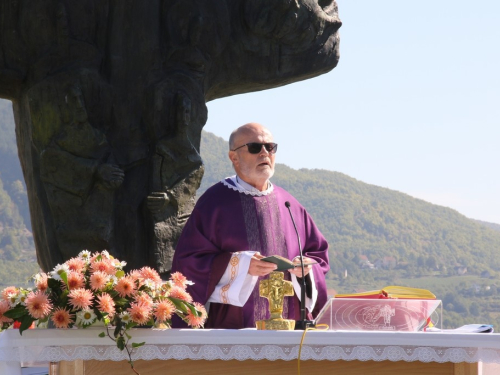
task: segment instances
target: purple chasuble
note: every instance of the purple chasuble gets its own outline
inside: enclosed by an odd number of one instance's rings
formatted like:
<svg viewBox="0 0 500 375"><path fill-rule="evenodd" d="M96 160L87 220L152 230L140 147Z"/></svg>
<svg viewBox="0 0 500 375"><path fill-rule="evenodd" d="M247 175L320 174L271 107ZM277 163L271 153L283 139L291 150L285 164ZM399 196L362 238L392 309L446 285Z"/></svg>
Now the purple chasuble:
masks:
<svg viewBox="0 0 500 375"><path fill-rule="evenodd" d="M329 270L328 257L328 244L308 214L296 199L284 190L274 185L274 189L270 193L263 195L256 195L237 189L230 177L208 189L199 199L184 229L177 245L173 261L172 272L179 271L195 284L187 288L195 301L206 304L229 264L233 252L249 250L257 251L264 255L280 255L291 260L299 254L297 238L285 202L289 200L302 243L304 255L317 261L313 268L318 297L312 316L316 316L327 300L325 274ZM244 307L220 303L211 303L205 328L240 328L255 327L255 320L269 319L267 299L259 296L258 282ZM296 320L300 319L299 299L295 296L285 298L283 317ZM173 327L184 327L183 323L176 321ZM285 279L290 280L290 274L285 271ZM238 270L238 264L231 264L234 270Z"/></svg>

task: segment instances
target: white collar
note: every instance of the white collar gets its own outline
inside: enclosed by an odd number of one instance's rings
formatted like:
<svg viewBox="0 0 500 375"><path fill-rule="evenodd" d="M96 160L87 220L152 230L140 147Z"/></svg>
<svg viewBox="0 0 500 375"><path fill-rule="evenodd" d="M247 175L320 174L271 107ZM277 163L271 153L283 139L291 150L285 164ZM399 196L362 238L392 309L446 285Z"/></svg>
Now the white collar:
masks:
<svg viewBox="0 0 500 375"><path fill-rule="evenodd" d="M268 180L268 188L262 192L244 181L236 175L234 175L225 179L221 181L224 185L231 189L247 195L258 196L264 196L270 194L274 189L273 184ZM231 182L226 181L230 180Z"/></svg>

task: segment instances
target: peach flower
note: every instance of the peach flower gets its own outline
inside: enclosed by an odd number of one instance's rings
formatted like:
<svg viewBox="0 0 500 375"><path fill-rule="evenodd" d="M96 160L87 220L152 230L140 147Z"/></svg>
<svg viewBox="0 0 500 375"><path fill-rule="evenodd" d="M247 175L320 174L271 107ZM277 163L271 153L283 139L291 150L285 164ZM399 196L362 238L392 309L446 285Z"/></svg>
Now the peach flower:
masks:
<svg viewBox="0 0 500 375"><path fill-rule="evenodd" d="M0 302L0 323L10 323L14 321L10 318L4 316L3 314L9 310L10 309L10 305L8 301L5 300L1 301Z"/></svg>
<svg viewBox="0 0 500 375"><path fill-rule="evenodd" d="M160 302L156 305L154 310L154 314L158 323L162 323L166 321L171 319L172 315L175 311L176 310L175 306L172 302L168 300L165 300Z"/></svg>
<svg viewBox="0 0 500 375"><path fill-rule="evenodd" d="M48 276L47 274L42 272L42 273L37 274L35 277L35 285L38 290L42 291L46 291L48 288Z"/></svg>
<svg viewBox="0 0 500 375"><path fill-rule="evenodd" d="M130 296L134 295L136 289L136 285L132 277L130 276L126 276L121 278L120 278L114 288L118 292L121 297Z"/></svg>
<svg viewBox="0 0 500 375"><path fill-rule="evenodd" d="M102 260L97 260L91 263L91 272L96 273L94 272L100 271L105 273L109 275L114 275L115 273L115 268L108 259L100 259Z"/></svg>
<svg viewBox="0 0 500 375"><path fill-rule="evenodd" d="M142 267L139 271L142 278L151 280L155 283L157 284L161 284L162 280L157 271L149 267Z"/></svg>
<svg viewBox="0 0 500 375"><path fill-rule="evenodd" d="M67 265L70 271L81 273L85 270L86 263L84 259L78 257L74 257L66 261L66 266Z"/></svg>
<svg viewBox="0 0 500 375"><path fill-rule="evenodd" d="M103 293L101 296L97 297L98 301L98 308L101 312L108 313L112 317L115 313L115 305L114 301L111 296L107 293Z"/></svg>
<svg viewBox="0 0 500 375"><path fill-rule="evenodd" d="M192 297L183 289L177 286L172 286L172 287L169 292L169 296L172 297L177 298L190 303L192 302Z"/></svg>
<svg viewBox="0 0 500 375"><path fill-rule="evenodd" d="M90 278L90 285L92 290L102 290L106 285L109 282L110 278L108 274L104 272L101 271L97 271L91 275Z"/></svg>
<svg viewBox="0 0 500 375"><path fill-rule="evenodd" d="M30 292L26 299L26 306L30 315L36 319L41 319L48 316L53 306L52 305L48 297L45 293L41 291L35 292Z"/></svg>
<svg viewBox="0 0 500 375"><path fill-rule="evenodd" d="M51 319L54 324L56 328L68 328L68 326L74 322L72 318L73 316L69 311L63 308L58 307L53 313Z"/></svg>
<svg viewBox="0 0 500 375"><path fill-rule="evenodd" d="M135 301L137 304L141 304L149 308L152 308L153 304L153 300L152 299L149 295L145 293L142 293L135 296Z"/></svg>
<svg viewBox="0 0 500 375"><path fill-rule="evenodd" d="M187 278L179 272L175 272L171 275L171 279L174 285L181 288L186 289L187 283Z"/></svg>
<svg viewBox="0 0 500 375"><path fill-rule="evenodd" d="M80 273L72 271L70 271L67 276L68 284L68 289L71 290L77 289L84 288L85 284L84 276Z"/></svg>
<svg viewBox="0 0 500 375"><path fill-rule="evenodd" d="M69 304L76 309L89 309L91 306L93 298L94 297L91 291L83 288L79 288L77 289L71 290L68 296Z"/></svg>
<svg viewBox="0 0 500 375"><path fill-rule="evenodd" d="M132 303L130 308L126 309L129 313L132 320L136 323L140 325L143 325L147 323L150 319L151 309L144 305L135 303Z"/></svg>
<svg viewBox="0 0 500 375"><path fill-rule="evenodd" d="M204 306L197 302L192 303L197 309L197 310L201 312L201 316L196 315L198 314L193 314L191 310L190 311L189 309L187 314L186 319L189 325L195 328L199 328L203 327L203 325L207 316L206 310L205 310Z"/></svg>
<svg viewBox="0 0 500 375"><path fill-rule="evenodd" d="M17 295L18 291L18 289L17 288L13 286L10 286L3 289L2 294L2 298L7 301L11 299L9 298L13 295Z"/></svg>

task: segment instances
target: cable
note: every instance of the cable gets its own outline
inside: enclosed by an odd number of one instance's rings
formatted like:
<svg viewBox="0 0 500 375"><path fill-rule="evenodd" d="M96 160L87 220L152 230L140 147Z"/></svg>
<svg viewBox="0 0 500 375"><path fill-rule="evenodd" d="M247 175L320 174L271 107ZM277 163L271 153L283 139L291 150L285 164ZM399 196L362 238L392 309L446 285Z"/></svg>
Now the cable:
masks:
<svg viewBox="0 0 500 375"><path fill-rule="evenodd" d="M310 327L305 329L302 335L302 337L300 343L297 361L299 362L297 363L298 369L298 375L301 375L300 367L301 355L302 348L305 337L307 331L320 330L329 330L329 326L326 324L319 324L315 326L317 327ZM318 329L320 327L323 329Z"/></svg>

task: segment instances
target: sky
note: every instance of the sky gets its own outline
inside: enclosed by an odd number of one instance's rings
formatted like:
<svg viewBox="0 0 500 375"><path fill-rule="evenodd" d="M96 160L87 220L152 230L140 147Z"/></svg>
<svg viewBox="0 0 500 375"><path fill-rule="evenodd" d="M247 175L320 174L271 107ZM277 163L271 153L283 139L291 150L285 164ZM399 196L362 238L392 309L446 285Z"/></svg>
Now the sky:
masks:
<svg viewBox="0 0 500 375"><path fill-rule="evenodd" d="M277 161L293 168L325 169L343 173L361 181L406 193L429 202L452 208L471 218L500 224L500 51L500 0L426 0L414 1L392 0L337 0L341 21L340 62L334 70L322 76L275 89L223 98L208 103L209 117L204 129L227 140L232 129L248 122L259 122L268 127L279 145Z"/></svg>

